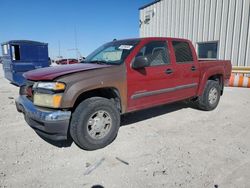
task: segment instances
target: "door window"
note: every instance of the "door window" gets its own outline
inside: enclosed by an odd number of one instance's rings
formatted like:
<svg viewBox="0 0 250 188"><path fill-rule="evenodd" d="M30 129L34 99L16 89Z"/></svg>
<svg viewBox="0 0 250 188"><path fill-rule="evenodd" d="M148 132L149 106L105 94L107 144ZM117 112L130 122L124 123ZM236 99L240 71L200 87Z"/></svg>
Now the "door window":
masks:
<svg viewBox="0 0 250 188"><path fill-rule="evenodd" d="M13 45L11 46L12 52L12 60L20 60L20 50L19 45Z"/></svg>
<svg viewBox="0 0 250 188"><path fill-rule="evenodd" d="M175 54L176 60L177 63L181 63L193 61L193 57L191 49L188 43L186 42L178 41L174 41L172 42Z"/></svg>
<svg viewBox="0 0 250 188"><path fill-rule="evenodd" d="M149 61L150 65L150 66L154 66L170 64L169 52L168 50L166 41L155 41L147 44L143 47L137 55L136 57L143 56L147 57Z"/></svg>

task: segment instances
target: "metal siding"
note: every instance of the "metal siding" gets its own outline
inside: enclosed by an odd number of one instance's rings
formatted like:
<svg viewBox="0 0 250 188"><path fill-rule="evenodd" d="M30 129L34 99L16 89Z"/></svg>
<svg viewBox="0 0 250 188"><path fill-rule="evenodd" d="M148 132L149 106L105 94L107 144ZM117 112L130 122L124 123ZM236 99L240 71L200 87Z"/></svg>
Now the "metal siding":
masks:
<svg viewBox="0 0 250 188"><path fill-rule="evenodd" d="M184 21L185 15L184 6L185 0L181 0L180 11L180 28L179 37L183 38L184 36Z"/></svg>
<svg viewBox="0 0 250 188"><path fill-rule="evenodd" d="M164 23L162 27L164 28L164 36L168 36L167 34L167 30L168 30L167 26L168 22L167 24L168 20L167 12L168 14L167 7L167 0L164 0Z"/></svg>
<svg viewBox="0 0 250 188"><path fill-rule="evenodd" d="M154 5L154 9L152 10L156 13L153 14L155 14L154 18L155 18L154 22L155 20L155 28L156 28L153 33L154 34L150 36L159 36L159 20L160 16L159 13L160 15L159 3L155 3Z"/></svg>
<svg viewBox="0 0 250 188"><path fill-rule="evenodd" d="M145 37L146 35L147 37L147 29L145 23L144 23L143 24L144 32L143 31ZM144 12L143 16L145 16L143 18L143 23L145 18L146 14L146 9L144 9L144 11L142 12Z"/></svg>
<svg viewBox="0 0 250 188"><path fill-rule="evenodd" d="M170 36L174 36L175 34L175 15L176 17L175 12L176 12L175 9L175 4L177 4L173 1L171 4L172 15L171 16L171 33L172 35Z"/></svg>
<svg viewBox="0 0 250 188"><path fill-rule="evenodd" d="M238 52L240 36L241 28L242 9L243 2L242 0L238 1L240 0L236 1L236 7L234 23L234 24L233 41L231 55L232 53L231 60L232 60L233 64L238 65Z"/></svg>
<svg viewBox="0 0 250 188"><path fill-rule="evenodd" d="M175 35L178 37L180 37L180 15L181 11L180 13L181 8L180 10L181 6L180 8L181 2L181 0L176 0L176 21L175 28L176 26L175 31Z"/></svg>
<svg viewBox="0 0 250 188"><path fill-rule="evenodd" d="M166 16L165 13L166 13L165 9L166 11L165 7L166 1L162 1L162 10L161 14L162 18L161 20L162 20L161 24L161 28L162 34L161 32L162 37L166 37Z"/></svg>
<svg viewBox="0 0 250 188"><path fill-rule="evenodd" d="M203 41L208 41L209 26L210 14L209 15L210 11L210 0L205 0L205 7L204 20L203 25L204 23L203 30Z"/></svg>
<svg viewBox="0 0 250 188"><path fill-rule="evenodd" d="M149 22L149 24L148 28L149 26L149 35L150 37L155 36L156 36L157 32L157 20L156 16L157 16L158 13L157 11L157 14L155 13L154 12L154 17L153 15L151 19L153 20L151 21L153 24L153 28L155 29L151 29L150 24ZM151 16L153 14L152 11L156 10L156 4L153 4L152 7L150 7L149 11L151 11Z"/></svg>
<svg viewBox="0 0 250 188"><path fill-rule="evenodd" d="M164 1L166 0L162 1L162 20L161 27L162 33L162 37L166 37L167 36L166 33L166 26L165 28L166 22L166 12L167 12L165 8L166 1Z"/></svg>
<svg viewBox="0 0 250 188"><path fill-rule="evenodd" d="M214 39L215 27L215 22L217 7L217 1L215 0L211 0L210 5L210 15L209 26L208 30L209 28L208 35L208 40L211 41L216 40Z"/></svg>
<svg viewBox="0 0 250 188"><path fill-rule="evenodd" d="M184 25L184 35L183 36L184 38L188 38L188 24L189 18L188 20L189 14L189 3L190 1L185 0L184 8L185 12Z"/></svg>
<svg viewBox="0 0 250 188"><path fill-rule="evenodd" d="M160 18L161 11L160 6L160 2L155 4L155 8L156 12L155 11L156 25L156 30L157 28L156 32L156 36L160 36L160 22L161 16Z"/></svg>
<svg viewBox="0 0 250 188"><path fill-rule="evenodd" d="M180 37L180 24L179 26L180 20L180 0L174 0L176 1L175 14L175 33L176 37Z"/></svg>
<svg viewBox="0 0 250 188"><path fill-rule="evenodd" d="M231 59L232 53L231 55L232 49L232 43L234 31L234 22L235 12L236 6L235 8L236 0L230 0L229 11L228 21L227 32L226 44L225 57L227 59ZM233 63L235 63L234 61Z"/></svg>
<svg viewBox="0 0 250 188"><path fill-rule="evenodd" d="M250 9L250 0L244 0L243 5L242 17L241 24L241 34L240 39L239 52L238 65L243 66L248 61L245 61L246 57L247 41L247 40L249 33L248 29L249 25ZM249 61L248 64L249 65L250 65Z"/></svg>
<svg viewBox="0 0 250 188"><path fill-rule="evenodd" d="M146 30L146 36L151 36L151 33L150 32L152 31L151 27L152 25L153 27L153 22L151 19L151 24L152 24L150 27L150 24L145 24ZM153 7L148 7L146 9L145 16L149 13L146 13L150 10L148 9Z"/></svg>
<svg viewBox="0 0 250 188"><path fill-rule="evenodd" d="M163 7L164 7L163 4L164 1L160 1L160 23L159 27L160 35L161 37L165 36L163 34L163 27L162 27L164 23L163 22L164 17L163 12L164 12Z"/></svg>
<svg viewBox="0 0 250 188"><path fill-rule="evenodd" d="M151 38L153 36L159 36L158 33L158 24L159 10L157 8L158 3L154 4L153 5L153 9L151 10L155 11L156 9L156 12L154 14L154 20L153 18L154 28L156 29L152 30L151 28L151 36L150 34Z"/></svg>
<svg viewBox="0 0 250 188"><path fill-rule="evenodd" d="M249 10L248 25L248 42L247 42L245 59L244 63L245 61L245 66L250 66L250 7L249 5Z"/></svg>
<svg viewBox="0 0 250 188"><path fill-rule="evenodd" d="M200 9L199 13L199 17L198 32L198 40L196 40L200 42L203 41L203 32L204 16L205 6L205 2L206 1L202 0L200 2L199 10Z"/></svg>
<svg viewBox="0 0 250 188"><path fill-rule="evenodd" d="M220 59L224 59L225 58L226 38L227 34L228 16L229 0L225 0L227 1L223 1L222 19L221 23L220 40L219 57Z"/></svg>
<svg viewBox="0 0 250 188"><path fill-rule="evenodd" d="M154 11L155 9L155 17L156 31L154 35L155 36L160 36L160 30L159 32L160 22L160 8L159 3L161 2L155 4L155 6Z"/></svg>
<svg viewBox="0 0 250 188"><path fill-rule="evenodd" d="M220 0L218 2L217 0L216 12L215 25L214 40L220 40L220 32L221 28L222 14L223 2L224 1Z"/></svg>
<svg viewBox="0 0 250 188"><path fill-rule="evenodd" d="M167 4L168 16L168 23L167 32L168 30L167 35L170 36L171 36L171 16L172 12L171 8L172 0L167 0Z"/></svg>
<svg viewBox="0 0 250 188"><path fill-rule="evenodd" d="M199 2L200 2L199 0L195 0L194 3L194 9L193 24L193 28L194 26L193 33L193 42L197 42L198 38L198 26L199 22L198 24L199 20Z"/></svg>
<svg viewBox="0 0 250 188"><path fill-rule="evenodd" d="M143 9L140 11L142 16L142 20L141 20L142 22L141 29L143 31L139 32L143 34L139 37L145 37L146 35L146 30L144 22L145 16L145 9Z"/></svg>
<svg viewBox="0 0 250 188"><path fill-rule="evenodd" d="M154 28L154 23L152 18L150 22L152 23L146 24L145 23L146 31L146 36L150 36L153 34L150 32L154 30L150 28L153 26ZM148 13L146 12L150 11L148 10L153 8L151 6L146 8L145 17Z"/></svg>
<svg viewBox="0 0 250 188"><path fill-rule="evenodd" d="M144 33L145 35L143 36L148 36L147 30L147 26L144 22L143 26L144 24ZM143 21L145 19L146 13L146 9L144 9L144 16Z"/></svg>
<svg viewBox="0 0 250 188"><path fill-rule="evenodd" d="M144 20L143 15L144 15L144 11L140 11L139 15L140 13L140 22L142 22L138 24L140 24L140 29L139 30L140 36L144 36L144 29L145 31L143 21Z"/></svg>
<svg viewBox="0 0 250 188"><path fill-rule="evenodd" d="M145 36L145 31L144 20L144 16L145 10L143 9L141 10L140 11L141 21L140 32L138 33L142 34L139 36L141 37Z"/></svg>
<svg viewBox="0 0 250 188"><path fill-rule="evenodd" d="M147 36L152 36L153 29L152 28L151 30L150 23L148 24L146 24L146 28ZM149 8L146 8L146 16L148 13L147 12L151 10L149 9L152 9L152 7L147 7ZM154 22L152 18L151 17L151 22L152 26L154 27Z"/></svg>
<svg viewBox="0 0 250 188"><path fill-rule="evenodd" d="M188 29L188 40L189 38L192 42L193 38L193 23L194 9L194 1L192 0L193 1L189 1L189 13L190 11L188 18L189 16Z"/></svg>
<svg viewBox="0 0 250 188"><path fill-rule="evenodd" d="M146 25L147 29L147 36L153 36L153 33L155 29L151 29L150 24L150 23ZM151 23L153 27L154 28L155 28L155 24L153 18L151 18ZM147 10L149 13L150 11L150 10L154 9L152 7L148 7ZM147 11L146 14L148 14Z"/></svg>

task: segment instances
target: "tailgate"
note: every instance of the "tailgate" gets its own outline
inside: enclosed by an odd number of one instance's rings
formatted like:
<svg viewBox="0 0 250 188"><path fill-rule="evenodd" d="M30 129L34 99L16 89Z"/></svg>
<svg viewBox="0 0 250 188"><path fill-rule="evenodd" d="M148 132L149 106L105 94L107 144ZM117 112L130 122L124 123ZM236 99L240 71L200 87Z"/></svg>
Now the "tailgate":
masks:
<svg viewBox="0 0 250 188"><path fill-rule="evenodd" d="M232 68L231 62L229 61L224 61L225 73L225 77L226 79L230 79Z"/></svg>

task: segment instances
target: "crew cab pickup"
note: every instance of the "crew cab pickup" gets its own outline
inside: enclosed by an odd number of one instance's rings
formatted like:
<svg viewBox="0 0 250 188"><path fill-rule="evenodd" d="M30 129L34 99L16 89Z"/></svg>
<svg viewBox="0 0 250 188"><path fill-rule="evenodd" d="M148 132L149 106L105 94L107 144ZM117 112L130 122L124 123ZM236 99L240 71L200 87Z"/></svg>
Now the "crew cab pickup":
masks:
<svg viewBox="0 0 250 188"><path fill-rule="evenodd" d="M216 108L219 102L220 97L223 93L224 85L228 82L231 72L231 62L222 60L210 60L204 61L198 60L195 50L192 44L189 40L174 38L143 38L139 39L116 40L103 45L92 53L82 62L78 64L44 68L25 73L26 85L20 87L20 95L16 102L17 110L24 114L26 122L40 135L49 139L56 140L63 140L72 139L81 148L87 150L94 150L104 147L112 142L115 138L118 132L120 125L120 115L126 113L144 109L159 105L188 99L196 104L199 109L208 111Z"/></svg>

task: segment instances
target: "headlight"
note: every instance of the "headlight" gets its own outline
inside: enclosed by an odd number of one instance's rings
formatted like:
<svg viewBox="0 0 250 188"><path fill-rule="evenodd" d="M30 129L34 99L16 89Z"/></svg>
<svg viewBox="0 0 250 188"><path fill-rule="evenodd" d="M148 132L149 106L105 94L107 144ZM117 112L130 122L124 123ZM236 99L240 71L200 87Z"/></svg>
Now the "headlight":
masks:
<svg viewBox="0 0 250 188"><path fill-rule="evenodd" d="M36 93L35 92L33 100L35 105L40 106L52 108L56 108L60 107L62 96L62 94L58 93L60 94L52 94L54 95L50 94Z"/></svg>
<svg viewBox="0 0 250 188"><path fill-rule="evenodd" d="M60 82L38 82L34 84L33 88L36 89L36 88L39 89L45 89L57 91L58 90L64 90L65 88L65 84Z"/></svg>
<svg viewBox="0 0 250 188"><path fill-rule="evenodd" d="M60 82L38 82L33 85L33 90L34 92L33 97L33 101L35 105L39 106L52 108L56 108L60 107L61 102L62 98L62 93L65 89L65 84Z"/></svg>

